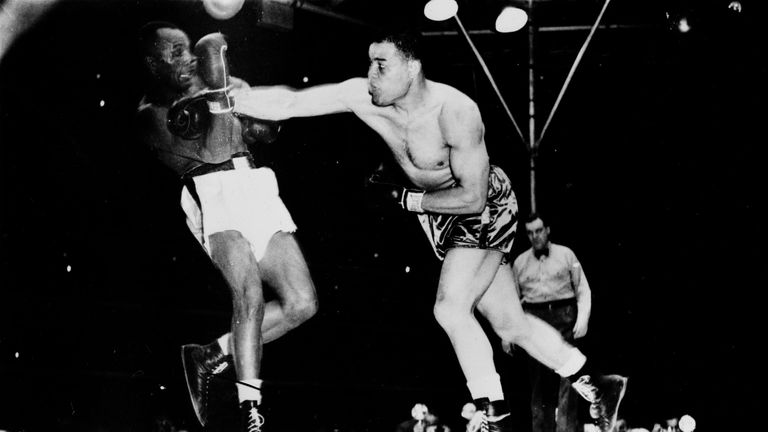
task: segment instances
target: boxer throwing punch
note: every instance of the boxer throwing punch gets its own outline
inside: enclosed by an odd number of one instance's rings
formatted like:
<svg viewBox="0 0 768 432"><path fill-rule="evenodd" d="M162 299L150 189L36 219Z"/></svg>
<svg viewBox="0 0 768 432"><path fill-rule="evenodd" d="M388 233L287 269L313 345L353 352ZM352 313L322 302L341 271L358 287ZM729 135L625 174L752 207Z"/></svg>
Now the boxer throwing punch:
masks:
<svg viewBox="0 0 768 432"><path fill-rule="evenodd" d="M186 345L182 347L182 360L193 407L200 423L206 426L212 396L208 390L211 378L234 365L244 431L258 432L264 420L258 410L261 399L260 368L263 344L279 337L307 320L316 312L317 304L315 290L307 265L293 234L296 227L280 198L274 172L259 166L247 150L247 140L262 140L274 133L268 124L233 115L233 101L229 93L234 88L247 86L246 82L230 76L226 56L227 44L222 34L217 33L206 35L195 44L193 56L187 34L172 23L152 21L141 29L140 40L147 77L146 93L139 106L137 117L141 142L153 151L160 161L183 179L181 205L186 215L188 227L223 276L231 292L233 307L230 332L206 345ZM275 290L276 300L265 303L263 292L265 285Z"/></svg>
<svg viewBox="0 0 768 432"><path fill-rule="evenodd" d="M349 112L354 114L379 134L412 184L392 187L378 182L400 207L417 215L438 257L443 260L433 312L452 344L481 418L476 422L482 430L510 430L510 413L494 363L491 344L474 315L475 308L482 313L502 340L523 347L527 352L562 376L573 378L573 385L590 403L604 432L613 428L626 381L625 377L596 375L592 372L582 352L565 342L557 331L540 319L524 313L519 300L513 274L505 255L511 248L517 224L517 202L508 177L499 167L490 164L484 139L484 127L478 106L469 97L452 87L425 78L416 37L407 32L384 35L369 46L368 76L299 90L282 87L259 87L235 92L235 111L261 119L276 120Z"/></svg>

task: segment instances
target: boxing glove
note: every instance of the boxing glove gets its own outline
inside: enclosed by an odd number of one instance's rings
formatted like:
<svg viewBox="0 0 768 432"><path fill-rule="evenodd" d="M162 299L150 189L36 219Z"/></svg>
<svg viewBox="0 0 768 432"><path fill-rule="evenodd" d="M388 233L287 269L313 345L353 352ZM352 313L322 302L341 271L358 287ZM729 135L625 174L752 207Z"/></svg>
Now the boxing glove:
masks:
<svg viewBox="0 0 768 432"><path fill-rule="evenodd" d="M203 96L195 96L182 99L176 102L169 108L167 116L167 128L171 133L184 139L191 140L199 138L207 130L210 120L210 116L207 99Z"/></svg>
<svg viewBox="0 0 768 432"><path fill-rule="evenodd" d="M385 199L393 201L402 208L409 211L420 213L424 213L421 203L425 192L423 191L404 187L400 185L388 182L382 178L379 172L376 172L367 179L367 188L375 193L383 195Z"/></svg>
<svg viewBox="0 0 768 432"><path fill-rule="evenodd" d="M270 144L276 141L281 126L279 122L270 121L255 119L251 117L242 116L238 117L242 125L242 133L243 139L246 144Z"/></svg>
<svg viewBox="0 0 768 432"><path fill-rule="evenodd" d="M201 38L195 45L193 50L197 60L197 71L206 88L201 94L205 96L208 102L209 111L216 114L230 112L234 109L233 99L229 94L229 68L226 55L227 44L223 34L219 33L212 33Z"/></svg>

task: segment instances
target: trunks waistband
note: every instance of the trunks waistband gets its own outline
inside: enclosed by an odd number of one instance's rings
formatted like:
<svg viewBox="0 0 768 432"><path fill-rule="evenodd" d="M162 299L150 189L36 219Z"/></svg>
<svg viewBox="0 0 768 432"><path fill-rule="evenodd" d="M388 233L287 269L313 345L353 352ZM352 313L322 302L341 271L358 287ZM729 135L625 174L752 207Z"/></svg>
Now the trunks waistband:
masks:
<svg viewBox="0 0 768 432"><path fill-rule="evenodd" d="M575 297L571 298L544 302L535 303L531 303L523 302L522 305L524 309L538 310L542 310L547 309L551 310L555 308L576 305L577 302Z"/></svg>
<svg viewBox="0 0 768 432"><path fill-rule="evenodd" d="M215 164L204 164L191 169L186 172L181 176L183 180L189 180L194 177L221 171L226 171L240 169L253 169L258 167L254 161L252 156L249 152L245 151L233 154L231 159L221 163Z"/></svg>

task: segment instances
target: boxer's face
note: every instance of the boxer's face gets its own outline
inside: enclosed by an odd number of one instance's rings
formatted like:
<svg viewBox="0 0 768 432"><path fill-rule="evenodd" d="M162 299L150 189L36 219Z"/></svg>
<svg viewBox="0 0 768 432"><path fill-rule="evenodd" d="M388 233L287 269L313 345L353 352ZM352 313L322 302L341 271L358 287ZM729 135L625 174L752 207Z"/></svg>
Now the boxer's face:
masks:
<svg viewBox="0 0 768 432"><path fill-rule="evenodd" d="M541 219L538 218L533 221L525 224L526 232L530 242L534 250L539 251L543 250L548 244L549 227L546 227Z"/></svg>
<svg viewBox="0 0 768 432"><path fill-rule="evenodd" d="M190 43L189 39L185 33L178 29L162 28L157 31L157 40L155 46L155 50L151 59L149 60L150 66L155 74L162 83L171 87L177 90L184 90L190 87L195 72L196 64L194 56L190 53Z"/></svg>
<svg viewBox="0 0 768 432"><path fill-rule="evenodd" d="M368 89L373 104L377 106L388 106L407 93L413 78L413 66L397 50L394 44L387 42L371 44L369 48Z"/></svg>

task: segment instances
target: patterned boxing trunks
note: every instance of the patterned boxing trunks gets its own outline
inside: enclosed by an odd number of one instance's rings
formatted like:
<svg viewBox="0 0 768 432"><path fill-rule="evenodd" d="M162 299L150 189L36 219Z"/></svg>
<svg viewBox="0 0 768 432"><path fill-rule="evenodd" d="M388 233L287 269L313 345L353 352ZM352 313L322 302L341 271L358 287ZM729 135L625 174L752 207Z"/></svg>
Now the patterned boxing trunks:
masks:
<svg viewBox="0 0 768 432"><path fill-rule="evenodd" d="M208 237L215 233L228 230L238 231L248 240L255 258L259 261L263 258L270 240L277 231L294 232L296 227L287 209L279 196L277 181L274 172L268 168L254 168L250 156L235 157L223 165L224 169L215 168L209 173L185 175L186 183L182 191L181 204L187 218L187 224L190 230L209 255Z"/></svg>
<svg viewBox="0 0 768 432"><path fill-rule="evenodd" d="M444 259L448 249L460 247L497 250L505 254L502 263L508 262L507 255L511 248L516 234L518 205L510 180L500 167L490 165L489 182L486 205L482 214L464 215L429 214L419 214L418 217L436 255L440 260Z"/></svg>

